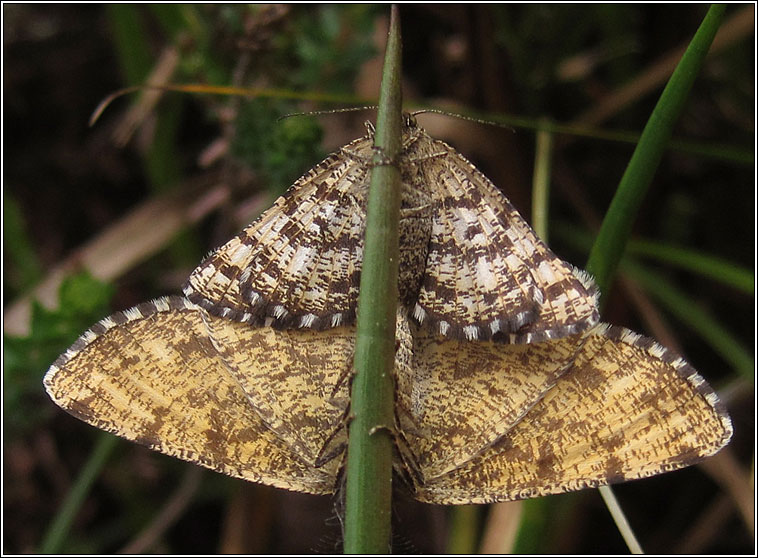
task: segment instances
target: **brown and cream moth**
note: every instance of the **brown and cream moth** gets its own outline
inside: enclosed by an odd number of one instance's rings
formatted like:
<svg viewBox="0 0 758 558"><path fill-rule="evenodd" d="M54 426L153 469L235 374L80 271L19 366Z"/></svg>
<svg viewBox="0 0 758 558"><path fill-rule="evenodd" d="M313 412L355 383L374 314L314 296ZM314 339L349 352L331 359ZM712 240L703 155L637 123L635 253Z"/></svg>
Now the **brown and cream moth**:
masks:
<svg viewBox="0 0 758 558"><path fill-rule="evenodd" d="M409 116L403 129L403 150L397 162L402 176L399 283L400 300L417 322L443 335L466 340L494 339L505 343L532 343L582 332L598 323L597 291L590 277L560 259L542 242L503 194L472 164L446 143L433 139ZM212 253L191 275L184 288L185 296L214 315L255 325L271 325L278 328L305 328L322 329L354 324L363 251L366 200L374 138L371 127L367 135L342 147L299 178L273 206L236 236Z"/></svg>

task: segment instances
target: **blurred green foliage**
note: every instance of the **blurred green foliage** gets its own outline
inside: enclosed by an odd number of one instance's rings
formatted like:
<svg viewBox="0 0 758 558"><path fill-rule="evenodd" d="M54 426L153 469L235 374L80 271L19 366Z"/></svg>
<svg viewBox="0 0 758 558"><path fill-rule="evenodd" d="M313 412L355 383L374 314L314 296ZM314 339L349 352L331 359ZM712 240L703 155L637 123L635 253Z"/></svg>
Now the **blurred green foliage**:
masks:
<svg viewBox="0 0 758 558"><path fill-rule="evenodd" d="M621 85L637 70L639 63L636 55L639 50L639 40L640 11L629 5L591 5L562 4L558 5L533 5L529 8L516 12L505 7L494 12L497 19L495 41L511 54L515 73L519 78L515 84L522 93L521 97L527 104L526 113L539 112L549 101L553 88L562 77L561 68L567 58L566 53L583 51L587 43L593 43L593 50L586 54L586 63L590 65L612 61L614 64L607 64L610 74L609 84ZM565 81L562 85L565 101L586 101L583 85L584 74L578 72L574 74L564 73ZM561 49L555 49L555 37L560 37Z"/></svg>
<svg viewBox="0 0 758 558"><path fill-rule="evenodd" d="M58 309L48 310L36 301L32 303L30 332L26 337L4 336L3 367L4 373L4 406L5 432L14 435L20 435L37 426L40 420L48 415L52 408L48 406L40 406L37 402L43 391L42 377L54 360L94 323L108 313L110 300L114 292L114 286L98 281L85 272L65 278L59 289Z"/></svg>
<svg viewBox="0 0 758 558"><path fill-rule="evenodd" d="M281 42L277 46L284 52L289 54L291 71L286 80L293 89L321 90L335 93L351 91L350 86L362 64L376 54L373 33L373 23L376 16L385 13L387 6L359 4L355 5L324 5L315 13L301 12L295 19L293 33L282 35Z"/></svg>
<svg viewBox="0 0 758 558"><path fill-rule="evenodd" d="M42 276L42 267L27 232L27 224L17 202L9 192L3 191L3 242L5 262L3 273L4 283L4 295L6 299L10 296L17 296L40 280Z"/></svg>

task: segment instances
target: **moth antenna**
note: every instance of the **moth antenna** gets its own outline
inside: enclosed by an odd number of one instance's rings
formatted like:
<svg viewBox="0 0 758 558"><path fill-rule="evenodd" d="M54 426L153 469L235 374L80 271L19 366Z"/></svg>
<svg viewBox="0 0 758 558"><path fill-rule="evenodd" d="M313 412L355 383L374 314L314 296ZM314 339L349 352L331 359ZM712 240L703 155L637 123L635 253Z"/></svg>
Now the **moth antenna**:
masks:
<svg viewBox="0 0 758 558"><path fill-rule="evenodd" d="M286 114L279 117L277 121L283 120L283 119L295 116L310 116L331 114L347 112L353 112L367 110L378 109L377 105L367 105L369 106L355 107L349 107L337 109L302 112Z"/></svg>
<svg viewBox="0 0 758 558"><path fill-rule="evenodd" d="M414 119L416 115L427 113L431 113L458 118L458 119L465 120L481 124L489 125L508 129L515 133L515 128L509 125L504 124L489 120L482 119L445 111L438 109L423 109L409 113L410 117Z"/></svg>

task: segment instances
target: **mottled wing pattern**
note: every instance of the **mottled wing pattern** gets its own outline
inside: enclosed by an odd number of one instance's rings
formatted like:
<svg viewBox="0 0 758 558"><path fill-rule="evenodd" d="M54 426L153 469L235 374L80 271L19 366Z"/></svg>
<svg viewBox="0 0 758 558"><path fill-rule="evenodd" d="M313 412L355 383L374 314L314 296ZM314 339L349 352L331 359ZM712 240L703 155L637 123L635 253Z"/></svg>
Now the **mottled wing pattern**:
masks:
<svg viewBox="0 0 758 558"><path fill-rule="evenodd" d="M583 339L578 336L556 341L527 345L502 345L492 341L466 342L452 341L411 323L411 355L407 367L399 358L396 364L396 413L401 430L410 448L422 479L432 479L461 466L482 453L513 427L571 365Z"/></svg>
<svg viewBox="0 0 758 558"><path fill-rule="evenodd" d="M715 453L729 441L732 433L731 422L716 395L700 376L681 358L651 340L624 329L599 325L589 332L574 364L521 420L505 435L483 453L457 469L435 478L426 477L426 484L417 488L416 497L422 501L439 504L481 503L528 498L646 477L687 466Z"/></svg>
<svg viewBox="0 0 758 558"><path fill-rule="evenodd" d="M76 343L55 361L44 378L44 384L53 401L74 416L94 426L163 453L236 477L277 487L316 494L332 493L335 485L339 459L318 468L277 435L258 414L208 338L201 310L181 297L171 297L144 304L102 320L79 338ZM278 360L280 347L275 344L268 351L270 361ZM263 334L259 341L264 347L269 339ZM324 444L327 433L320 433Z"/></svg>
<svg viewBox="0 0 758 558"><path fill-rule="evenodd" d="M354 319L363 249L367 168L361 160L345 156L341 151L331 155L296 181L274 205L234 238L211 254L191 275L184 288L185 296L214 315L257 325L270 323L276 327L309 327L321 329L350 323ZM343 148L371 157L371 139L361 137Z"/></svg>
<svg viewBox="0 0 758 558"><path fill-rule="evenodd" d="M470 339L493 339L510 343L531 343L565 336L588 329L599 321L595 289L589 277L579 277L570 265L556 256L539 238L502 193L472 164L447 144L431 138L419 128L418 138L408 151L406 160L419 167L422 182L430 185L434 206L432 228L425 273L413 315L421 322L429 320L437 331L445 335Z"/></svg>
<svg viewBox="0 0 758 558"><path fill-rule="evenodd" d="M444 335L469 339L493 339L511 343L531 343L581 332L598 321L594 289L589 279L581 280L567 263L560 260L541 242L500 191L470 163L447 144L433 139L410 121L404 129L404 149L398 161L403 179L399 239L399 301L413 309L413 316ZM272 325L278 328L330 328L354 323L365 232L365 207L373 139L371 134L345 146L301 177L275 205L233 239L210 255L192 274L184 288L185 296L214 315L256 325Z"/></svg>
<svg viewBox="0 0 758 558"><path fill-rule="evenodd" d="M444 339L411 325L403 311L398 319L396 427L399 459L394 466L407 469L419 500L439 504L481 503L531 497L649 476L689 465L721 449L731 437L731 423L713 391L684 360L653 342L629 331L601 325L584 334L543 343L512 345ZM149 302L99 321L52 365L43 382L55 403L85 422L151 448L236 477L291 490L313 493L333 493L344 449L347 397L354 328L338 328L323 332L258 329L210 316L186 299L174 297ZM258 380L244 378L245 369ZM302 376L293 382L286 374Z"/></svg>
<svg viewBox="0 0 758 558"><path fill-rule="evenodd" d="M230 373L247 397L250 404L276 434L309 463L319 464L340 454L346 443L346 411L349 405L349 381L353 369L354 328L340 327L325 331L301 330L277 330L270 328L253 328L246 324L206 315L205 318L211 338Z"/></svg>

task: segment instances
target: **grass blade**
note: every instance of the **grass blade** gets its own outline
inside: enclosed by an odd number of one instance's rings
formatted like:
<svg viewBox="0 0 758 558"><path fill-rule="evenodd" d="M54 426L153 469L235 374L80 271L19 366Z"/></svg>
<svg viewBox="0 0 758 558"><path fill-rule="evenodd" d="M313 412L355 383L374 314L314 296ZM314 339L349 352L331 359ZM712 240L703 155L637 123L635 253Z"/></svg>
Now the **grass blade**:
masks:
<svg viewBox="0 0 758 558"><path fill-rule="evenodd" d="M725 9L725 5L712 5L666 86L643 131L642 135L623 176L603 222L587 263L587 269L595 278L601 293L607 294L615 271L622 256L637 213L670 138L675 124L685 105L687 97L721 21Z"/></svg>
<svg viewBox="0 0 758 558"><path fill-rule="evenodd" d="M627 249L630 254L650 257L693 273L707 277L737 289L752 296L754 292L754 286L755 278L753 273L749 270L717 257L702 253L686 248L645 240L631 240Z"/></svg>
<svg viewBox="0 0 758 558"><path fill-rule="evenodd" d="M61 546L76 516L91 488L117 444L119 439L111 434L101 433L98 438L96 445L85 464L47 531L40 547L40 552L44 554L59 554Z"/></svg>
<svg viewBox="0 0 758 558"><path fill-rule="evenodd" d="M532 226L537 234L544 242L548 244L548 225L550 180L553 136L549 128L549 120L540 118L540 123L545 126L536 133L535 165L533 177L532 220Z"/></svg>

